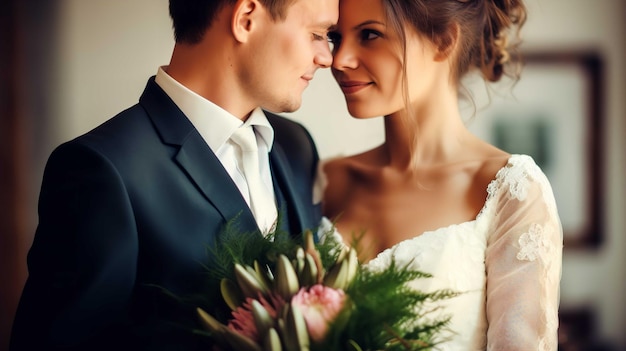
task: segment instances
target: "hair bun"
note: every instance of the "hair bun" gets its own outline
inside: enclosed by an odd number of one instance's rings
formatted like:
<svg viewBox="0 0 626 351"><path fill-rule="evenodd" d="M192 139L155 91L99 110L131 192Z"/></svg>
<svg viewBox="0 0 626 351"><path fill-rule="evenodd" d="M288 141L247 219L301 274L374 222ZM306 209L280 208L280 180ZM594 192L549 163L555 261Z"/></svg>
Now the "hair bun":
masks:
<svg viewBox="0 0 626 351"><path fill-rule="evenodd" d="M512 54L517 55L517 48L520 42L519 29L524 23L526 18L526 8L521 0L486 0L485 7L486 19L481 54L481 62L479 65L485 79L495 82L499 80L504 73L504 65L510 63L516 63L511 60ZM515 39L512 43L510 41L511 37Z"/></svg>

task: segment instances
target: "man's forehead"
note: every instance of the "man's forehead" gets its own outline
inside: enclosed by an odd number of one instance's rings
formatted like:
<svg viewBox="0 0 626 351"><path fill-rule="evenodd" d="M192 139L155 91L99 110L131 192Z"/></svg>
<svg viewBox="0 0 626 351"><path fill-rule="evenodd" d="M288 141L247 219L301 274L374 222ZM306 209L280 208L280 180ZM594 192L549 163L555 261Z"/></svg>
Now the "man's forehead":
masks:
<svg viewBox="0 0 626 351"><path fill-rule="evenodd" d="M339 0L294 0L290 5L287 11L287 16L295 16L299 17L317 28L322 28L327 29L336 25L338 19L339 5Z"/></svg>

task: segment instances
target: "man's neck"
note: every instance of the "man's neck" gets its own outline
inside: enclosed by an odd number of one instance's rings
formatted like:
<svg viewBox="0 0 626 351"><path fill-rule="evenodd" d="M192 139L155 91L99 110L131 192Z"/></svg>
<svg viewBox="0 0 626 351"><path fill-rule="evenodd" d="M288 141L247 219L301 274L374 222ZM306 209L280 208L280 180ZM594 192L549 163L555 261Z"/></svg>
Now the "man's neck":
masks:
<svg viewBox="0 0 626 351"><path fill-rule="evenodd" d="M240 82L237 78L237 65L231 61L235 55L231 48L231 44L223 40L218 42L206 36L201 43L191 45L177 43L174 48L170 62L167 68L167 73L177 81L197 94L209 100L244 121L257 106L244 94L245 90L239 88Z"/></svg>

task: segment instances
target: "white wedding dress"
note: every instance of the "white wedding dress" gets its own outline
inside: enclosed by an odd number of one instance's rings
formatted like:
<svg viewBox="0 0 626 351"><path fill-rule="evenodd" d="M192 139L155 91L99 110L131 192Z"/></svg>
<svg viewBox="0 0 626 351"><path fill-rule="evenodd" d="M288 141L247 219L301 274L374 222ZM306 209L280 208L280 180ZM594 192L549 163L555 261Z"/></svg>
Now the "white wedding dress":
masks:
<svg viewBox="0 0 626 351"><path fill-rule="evenodd" d="M444 307L434 313L451 316L449 339L437 348L442 351L505 350L544 351L557 349L558 308L562 250L562 229L551 187L545 175L530 156L514 154L487 187L485 205L474 220L430 231L399 243L384 251L365 265L370 269L376 270L386 268L393 259L401 265L409 264L415 269L432 274L433 278L422 278L412 282L412 287L424 291L450 289L463 293L452 299L436 302Z"/></svg>

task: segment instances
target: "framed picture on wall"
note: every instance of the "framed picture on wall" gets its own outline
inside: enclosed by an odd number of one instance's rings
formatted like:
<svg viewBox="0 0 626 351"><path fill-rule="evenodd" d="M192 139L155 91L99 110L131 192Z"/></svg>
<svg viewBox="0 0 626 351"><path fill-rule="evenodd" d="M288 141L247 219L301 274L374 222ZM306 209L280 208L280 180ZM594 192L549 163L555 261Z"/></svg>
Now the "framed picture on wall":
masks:
<svg viewBox="0 0 626 351"><path fill-rule="evenodd" d="M603 164L602 159L603 99L603 66L601 56L594 52L525 52L523 56L524 64L520 80L514 84L499 83L474 102L473 117L467 120L469 128L481 137L510 153L531 155L544 172L552 185L564 231L565 248L597 247L602 241L603 232L602 207L603 188L602 183Z"/></svg>

